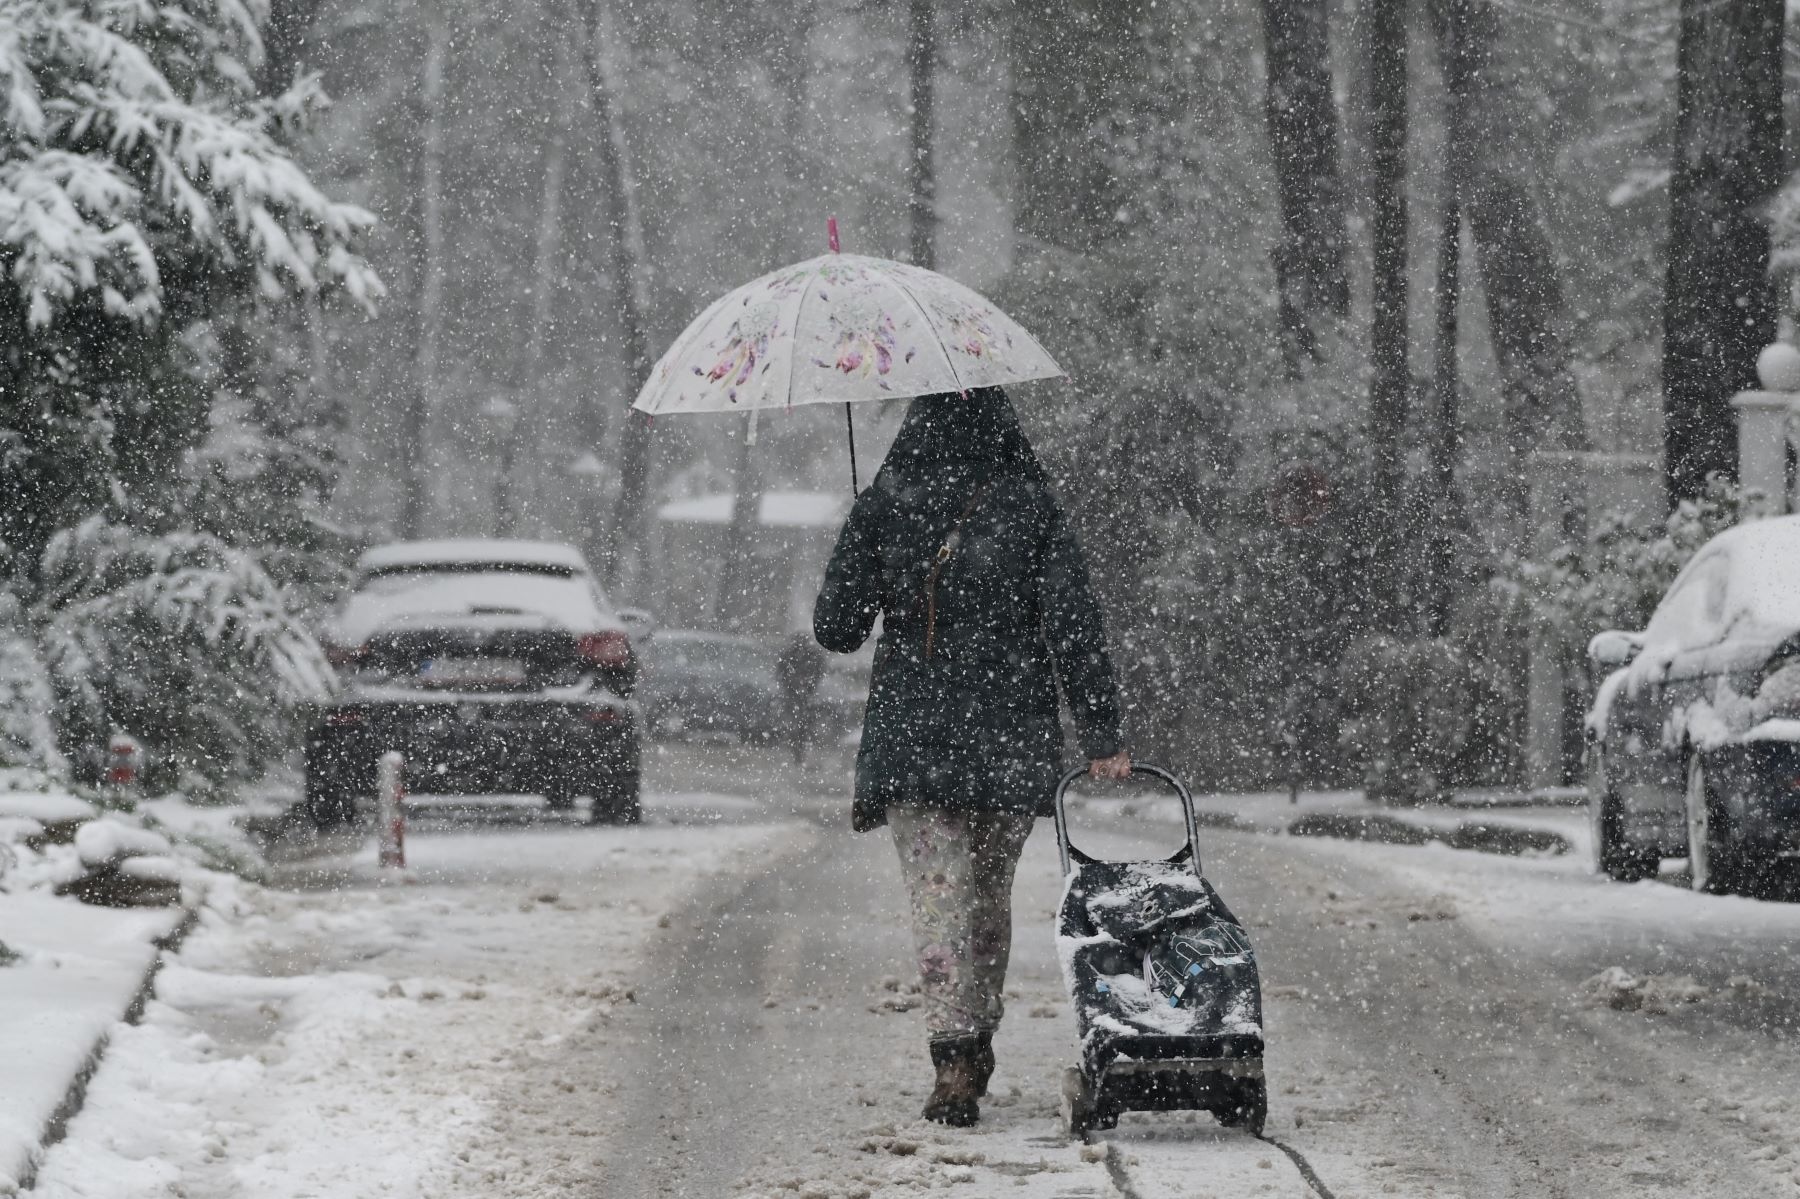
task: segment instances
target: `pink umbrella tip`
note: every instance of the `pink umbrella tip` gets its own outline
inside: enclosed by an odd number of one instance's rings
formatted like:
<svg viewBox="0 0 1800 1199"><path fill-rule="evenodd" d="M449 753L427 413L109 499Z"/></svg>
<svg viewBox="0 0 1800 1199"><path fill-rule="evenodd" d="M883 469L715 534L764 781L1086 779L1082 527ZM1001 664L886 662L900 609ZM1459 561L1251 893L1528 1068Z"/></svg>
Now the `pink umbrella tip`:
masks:
<svg viewBox="0 0 1800 1199"><path fill-rule="evenodd" d="M833 253L840 252L840 243L837 219L833 216L828 218L827 225L829 251Z"/></svg>

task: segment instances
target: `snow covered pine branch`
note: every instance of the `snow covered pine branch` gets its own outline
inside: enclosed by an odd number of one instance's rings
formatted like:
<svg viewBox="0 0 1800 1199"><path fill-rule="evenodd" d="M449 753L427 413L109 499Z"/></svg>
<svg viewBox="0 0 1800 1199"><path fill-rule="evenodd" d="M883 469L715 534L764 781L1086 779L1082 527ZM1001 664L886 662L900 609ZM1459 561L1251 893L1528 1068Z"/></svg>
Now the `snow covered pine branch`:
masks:
<svg viewBox="0 0 1800 1199"><path fill-rule="evenodd" d="M293 159L287 144L323 98L314 77L303 78L281 96L258 97L250 72L262 55L257 22L267 14L263 0L184 0L166 5L143 0L11 0L0 13L0 96L9 137L0 146L0 250L31 329L44 329L70 308L97 297L111 316L147 320L164 307L163 271L172 258L184 269L252 270L263 295L273 299L294 291L338 286L367 306L383 292L379 279L351 245L374 221L364 209L328 200Z"/></svg>

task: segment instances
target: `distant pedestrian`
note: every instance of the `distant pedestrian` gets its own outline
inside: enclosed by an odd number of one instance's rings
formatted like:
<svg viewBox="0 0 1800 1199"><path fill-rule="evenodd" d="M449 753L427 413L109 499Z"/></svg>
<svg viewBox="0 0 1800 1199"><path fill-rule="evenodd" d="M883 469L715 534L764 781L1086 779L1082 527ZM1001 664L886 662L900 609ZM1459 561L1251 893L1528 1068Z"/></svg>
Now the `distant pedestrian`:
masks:
<svg viewBox="0 0 1800 1199"><path fill-rule="evenodd" d="M1093 775L1117 778L1129 774L1130 760L1121 745L1119 701L1100 613L1078 544L1004 393L996 388L915 399L877 479L857 500L842 530L814 611L814 635L829 651L854 652L883 619L856 773L853 825L859 831L890 825L911 897L917 954L936 1081L923 1115L954 1126L974 1123L994 1065L993 1036L1000 1022L1011 935L1010 897L1014 871L1035 817L1047 815L1064 752L1058 701L1059 678Z"/></svg>
<svg viewBox="0 0 1800 1199"><path fill-rule="evenodd" d="M826 656L813 637L804 632L795 632L777 659L777 679L784 705L783 733L792 752L795 766L803 764L815 717L814 697L826 670Z"/></svg>

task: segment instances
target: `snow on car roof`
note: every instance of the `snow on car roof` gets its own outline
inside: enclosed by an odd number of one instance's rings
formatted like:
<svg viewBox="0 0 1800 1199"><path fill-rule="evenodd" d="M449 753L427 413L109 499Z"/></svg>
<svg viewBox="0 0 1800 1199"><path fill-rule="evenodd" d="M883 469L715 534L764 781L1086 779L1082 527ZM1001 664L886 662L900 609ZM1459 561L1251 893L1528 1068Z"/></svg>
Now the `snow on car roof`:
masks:
<svg viewBox="0 0 1800 1199"><path fill-rule="evenodd" d="M376 547L364 553L358 561L358 571L364 573L398 567L452 564L500 564L556 567L579 573L588 573L588 567L580 552L572 546L553 542L522 540L469 538L398 542Z"/></svg>
<svg viewBox="0 0 1800 1199"><path fill-rule="evenodd" d="M1711 544L1727 551L1730 559L1729 601L1736 615L1745 616L1758 625L1791 630L1800 629L1800 516L1788 516L1750 521L1720 534Z"/></svg>

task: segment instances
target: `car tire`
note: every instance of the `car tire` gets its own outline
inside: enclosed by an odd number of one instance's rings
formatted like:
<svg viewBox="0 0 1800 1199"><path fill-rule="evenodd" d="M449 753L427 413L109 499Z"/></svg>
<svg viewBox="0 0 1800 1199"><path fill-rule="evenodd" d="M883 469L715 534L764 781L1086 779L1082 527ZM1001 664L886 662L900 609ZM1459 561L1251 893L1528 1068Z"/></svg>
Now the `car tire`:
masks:
<svg viewBox="0 0 1800 1199"><path fill-rule="evenodd" d="M1693 890L1711 894L1747 894L1756 891L1754 872L1749 869L1742 846L1735 838L1710 785L1701 753L1690 753L1687 770L1686 803L1690 873Z"/></svg>
<svg viewBox="0 0 1800 1199"><path fill-rule="evenodd" d="M594 801L590 817L591 823L629 825L641 824L642 816L640 775L635 771L612 773L598 783L594 790Z"/></svg>
<svg viewBox="0 0 1800 1199"><path fill-rule="evenodd" d="M318 830L325 831L353 824L357 817L356 802L350 790L329 774L317 771L307 771L304 784L304 809L307 817Z"/></svg>
<svg viewBox="0 0 1800 1199"><path fill-rule="evenodd" d="M1635 882L1655 876L1660 866L1660 855L1654 850L1647 850L1631 845L1624 836L1622 802L1610 786L1603 766L1598 765L1589 773L1588 802L1596 870L1604 876L1618 882Z"/></svg>

